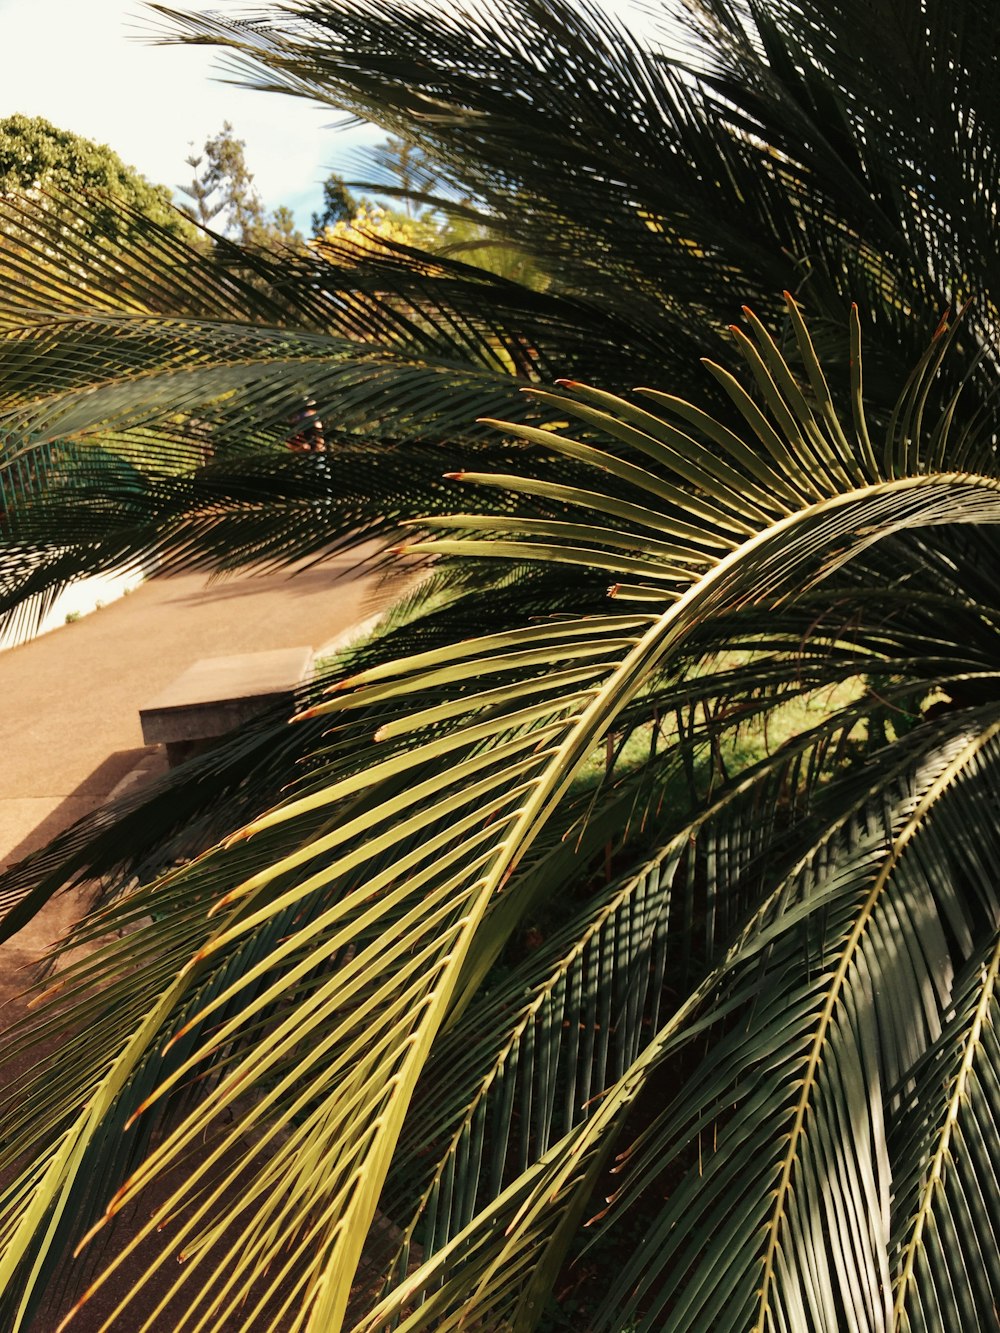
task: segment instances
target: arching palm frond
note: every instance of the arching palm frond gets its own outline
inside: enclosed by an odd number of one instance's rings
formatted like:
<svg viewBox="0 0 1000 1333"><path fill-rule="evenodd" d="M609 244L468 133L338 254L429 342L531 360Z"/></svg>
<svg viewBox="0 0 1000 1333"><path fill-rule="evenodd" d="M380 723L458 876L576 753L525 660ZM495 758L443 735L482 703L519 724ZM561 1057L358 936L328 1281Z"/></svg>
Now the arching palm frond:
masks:
<svg viewBox="0 0 1000 1333"><path fill-rule="evenodd" d="M940 668L938 607L906 606L894 661L892 616L866 620L860 584L880 590L876 543L994 525L1000 517L1000 489L989 448L971 436L952 449L947 416L916 432L950 328L942 327L875 448L857 395L853 422L839 419L794 302L788 311L807 373L802 383L755 320L744 348L762 395L760 408L727 373L718 372L745 425L739 435L680 400L649 394L655 413L577 384L544 396L548 409L603 430L606 448L520 423L507 428L592 477L551 521L520 510L441 518L446 534L417 543L443 556L577 566L619 579L620 612L548 619L368 665L307 712L333 728L299 792L190 865L108 903L75 939L131 933L64 971L40 1021L87 1026L51 1076L15 1087L8 1162L30 1152L36 1164L5 1199L6 1272L13 1302L32 1268L40 1275L98 1219L104 1200L84 1182L119 1179L115 1213L238 1106L239 1119L140 1232L149 1237L168 1215L178 1218L155 1272L180 1248L188 1258L175 1282L192 1329L240 1302L250 1326L302 1328L338 1327L379 1194L432 1257L370 1316L373 1328L424 1289L429 1297L405 1326L533 1325L598 1178L649 1082L697 1036L712 1038L667 1110L645 1131L630 1158L651 1173L688 1158L700 1132L717 1123L709 1183L677 1186L652 1235L674 1235L674 1215L702 1216L686 1248L656 1241L625 1268L597 1327L632 1309L653 1328L664 1308L710 1325L721 1307L776 1318L830 1321L832 1311L885 1312L887 1283L914 1237L894 1223L886 1127L908 1110L899 1093L936 1050L961 975L998 916L983 860L962 861L959 821L970 792L988 804L996 709L987 705L914 730L839 785L823 786L827 747L883 707L873 694L729 781L703 808L676 804L623 834L622 809L652 809L672 770L665 760L587 798L571 785L608 733L650 724L661 707L740 698L753 673L720 662L713 691L686 666L768 627L773 652L802 650L801 599L849 600L830 659L830 679L860 660L909 696L927 686L920 649ZM524 1005L476 996L524 915L552 909L569 883L579 905L511 983ZM247 1176L241 1209L220 1219L211 1166L232 1159ZM701 721L668 752L710 750L740 719L695 708ZM140 1165L121 1163L116 1138L134 1120L150 1150ZM723 1218L746 1263L721 1265L708 1240ZM611 835L626 868L594 882L595 851ZM853 1219L859 1207L884 1220L860 1248ZM638 507L660 535L637 548L630 540ZM777 1181L747 1194L746 1154ZM772 712L788 689L779 672L757 705ZM797 794L775 823L756 815L784 792ZM495 478L512 496L531 495L531 477ZM409 1128L435 1155L407 1159ZM941 448L960 455L961 471L938 471ZM689 997L664 1009L663 986L684 986ZM450 1092L436 1101L438 1048ZM808 1201L821 1189L828 1201L822 1220ZM791 1130L772 1139L772 1118L784 1114ZM898 1164L908 1180L918 1168L911 1150ZM620 484L633 497L610 521ZM627 1176L622 1205L642 1194ZM566 1048L563 1021L582 1034Z"/></svg>
<svg viewBox="0 0 1000 1333"><path fill-rule="evenodd" d="M518 0L502 16L375 0L311 0L249 23L169 13L174 32L225 46L245 78L366 116L424 148L463 212L530 257L547 284L538 291L415 246L328 246L278 257L218 242L196 249L135 218L127 255L87 233L88 201L66 201L58 226L38 204L4 200L0 261L0 480L20 488L3 516L0 615L80 574L148 558L225 567L319 556L368 532L434 562L433 590L304 693L296 726L271 717L114 810L100 812L0 881L7 934L74 877L105 876L104 894L4 1056L20 1064L61 1032L59 1055L8 1084L0 1158L0 1304L5 1328L28 1329L48 1287L104 1290L107 1272L142 1270L106 1328L212 1329L228 1316L261 1330L536 1328L548 1317L595 1330L963 1327L992 1317L1000 1296L995 1170L996 802L1000 479L995 452L994 27L987 7L698 2L657 47L582 4ZM315 397L334 450L305 458L284 447L302 398ZM111 1224L132 1203L145 1213L127 1244ZM350 1298L359 1264L386 1285ZM725 337L737 297L759 310Z"/></svg>

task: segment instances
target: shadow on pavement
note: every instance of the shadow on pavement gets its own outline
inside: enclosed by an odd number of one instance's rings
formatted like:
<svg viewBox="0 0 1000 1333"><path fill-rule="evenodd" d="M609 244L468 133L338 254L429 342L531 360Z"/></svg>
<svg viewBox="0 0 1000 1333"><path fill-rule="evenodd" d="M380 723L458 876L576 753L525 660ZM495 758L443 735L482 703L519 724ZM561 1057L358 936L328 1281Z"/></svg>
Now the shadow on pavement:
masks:
<svg viewBox="0 0 1000 1333"><path fill-rule="evenodd" d="M97 807L134 768L142 758L156 753L157 747L148 746L113 752L71 792L62 798L61 802L44 817L36 827L4 856L4 863L12 865L44 846L63 830L92 809Z"/></svg>

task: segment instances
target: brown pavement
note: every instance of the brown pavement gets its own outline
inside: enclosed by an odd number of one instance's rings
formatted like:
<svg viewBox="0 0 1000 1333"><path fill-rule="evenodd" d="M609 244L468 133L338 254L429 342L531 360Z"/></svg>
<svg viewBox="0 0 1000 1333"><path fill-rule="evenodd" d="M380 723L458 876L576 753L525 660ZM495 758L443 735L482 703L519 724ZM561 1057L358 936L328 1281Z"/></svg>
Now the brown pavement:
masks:
<svg viewBox="0 0 1000 1333"><path fill-rule="evenodd" d="M385 608L401 592L402 577L387 578L362 562L378 549L370 543L320 565L265 575L243 574L214 581L202 573L150 579L125 598L0 655L0 869L24 857L103 802L126 779L166 767L161 750L143 744L138 712L197 658L308 645L320 650ZM0 1028L4 1022L3 1006L17 997L29 981L33 963L69 928L85 906L81 892L54 899L29 925L0 947Z"/></svg>
<svg viewBox="0 0 1000 1333"><path fill-rule="evenodd" d="M317 649L385 607L399 591L399 582L386 580L358 561L376 549L371 543L316 567L264 575L244 574L213 582L203 573L151 579L128 596L62 628L0 654L0 867L18 859L98 804L146 753L137 712L198 658L308 645Z"/></svg>

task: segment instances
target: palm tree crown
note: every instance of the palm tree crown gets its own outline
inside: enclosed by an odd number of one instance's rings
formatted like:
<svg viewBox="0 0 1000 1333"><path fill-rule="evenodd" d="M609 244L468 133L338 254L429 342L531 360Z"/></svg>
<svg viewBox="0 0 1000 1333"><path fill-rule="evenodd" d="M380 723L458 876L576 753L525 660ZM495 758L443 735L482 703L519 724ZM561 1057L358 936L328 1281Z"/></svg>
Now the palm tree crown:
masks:
<svg viewBox="0 0 1000 1333"><path fill-rule="evenodd" d="M422 588L303 695L295 721L268 717L149 789L82 822L0 881L6 935L70 881L101 877L101 899L70 942L100 945L71 963L9 1046L14 1056L62 1030L59 1059L10 1086L0 1147L0 1306L11 1329L26 1329L54 1275L91 1290L161 1232L157 1253L107 1327L307 1329L791 1329L986 1327L1000 1302L997 1013L1000 742L1000 475L996 455L996 26L986 5L697 1L653 44L589 6L544 0L453 13L392 0L307 0L242 23L159 10L177 36L219 43L246 79L370 118L423 150L439 184L434 200L531 259L530 287L430 247L332 242L285 254L186 242L136 217L128 252L87 233L88 199L66 199L58 231L29 200L2 200L3 470L63 440L102 461L59 479L42 469L4 515L0 614L25 615L71 577L156 555L168 566L284 563L377 535L428 561ZM325 456L287 450L288 423L309 396L325 422ZM137 1241L100 1248L115 1213L150 1198ZM146 1293L169 1270L169 1317Z"/></svg>

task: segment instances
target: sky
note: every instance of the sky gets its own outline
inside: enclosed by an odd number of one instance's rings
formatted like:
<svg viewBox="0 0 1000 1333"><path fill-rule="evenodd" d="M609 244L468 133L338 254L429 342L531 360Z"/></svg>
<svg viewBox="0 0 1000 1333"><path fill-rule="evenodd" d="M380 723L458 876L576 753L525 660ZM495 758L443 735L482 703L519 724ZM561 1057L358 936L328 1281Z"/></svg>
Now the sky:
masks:
<svg viewBox="0 0 1000 1333"><path fill-rule="evenodd" d="M56 125L110 146L121 158L151 180L174 189L191 181L192 171L184 161L229 119L238 138L246 140L246 161L267 209L283 204L293 209L300 227L308 230L310 214L320 206L323 180L333 169L350 176L358 146L384 137L370 127L346 131L333 128L336 112L287 95L256 92L220 82L219 57L206 48L152 45L136 37L149 29L150 16L139 0L0 0L0 49L3 53L3 75L0 81L0 118L16 113L44 117ZM225 10L227 0L173 1L174 9ZM234 7L244 12L253 6L245 2Z"/></svg>

